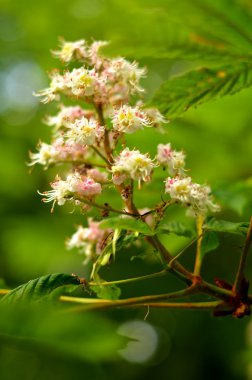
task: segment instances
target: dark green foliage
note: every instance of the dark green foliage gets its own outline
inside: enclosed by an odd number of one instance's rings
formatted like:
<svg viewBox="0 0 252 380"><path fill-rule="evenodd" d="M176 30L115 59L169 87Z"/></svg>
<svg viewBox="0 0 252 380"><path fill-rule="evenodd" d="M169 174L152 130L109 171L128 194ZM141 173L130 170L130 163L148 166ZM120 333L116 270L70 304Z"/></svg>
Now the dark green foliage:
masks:
<svg viewBox="0 0 252 380"><path fill-rule="evenodd" d="M191 230L193 229L188 228L186 225L181 222L175 221L171 221L173 222L160 222L156 230L155 231L156 233L167 234L174 234L179 236L190 237L194 236L196 234Z"/></svg>
<svg viewBox="0 0 252 380"><path fill-rule="evenodd" d="M216 249L219 245L219 240L217 234L214 232L207 232L203 237L201 247L201 255L202 257L207 253Z"/></svg>
<svg viewBox="0 0 252 380"><path fill-rule="evenodd" d="M48 305L28 304L24 302L23 304L0 305L0 347L4 344L5 347L34 352L35 354L43 356L49 354L52 358L63 357L77 358L80 360L87 360L93 362L105 361L113 359L122 345L123 339L116 334L116 324L107 320L102 316L86 313L70 313L55 305L51 307Z"/></svg>

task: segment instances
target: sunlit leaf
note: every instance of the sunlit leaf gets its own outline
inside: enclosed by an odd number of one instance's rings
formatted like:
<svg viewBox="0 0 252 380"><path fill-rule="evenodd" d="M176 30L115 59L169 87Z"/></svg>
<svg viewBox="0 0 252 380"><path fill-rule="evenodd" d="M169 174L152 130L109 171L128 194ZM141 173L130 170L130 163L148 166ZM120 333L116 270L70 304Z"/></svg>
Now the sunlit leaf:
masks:
<svg viewBox="0 0 252 380"><path fill-rule="evenodd" d="M232 95L239 91L252 85L252 64L243 62L231 66L220 66L217 68L203 68L191 71L182 75L169 80L161 85L159 89L156 93L151 104L158 106L161 111L166 114L168 119L174 119L182 114L192 107L195 107L203 103L228 95Z"/></svg>
<svg viewBox="0 0 252 380"><path fill-rule="evenodd" d="M109 218L101 222L100 227L103 228L119 228L122 230L126 230L133 231L141 233L145 235L152 235L153 233L150 227L145 223L140 220L138 220L131 218L113 217L115 218Z"/></svg>
<svg viewBox="0 0 252 380"><path fill-rule="evenodd" d="M96 294L98 298L110 300L115 300L120 298L121 293L121 289L117 286L113 284L109 285L101 285L97 284L99 285L94 285L90 286L90 289Z"/></svg>

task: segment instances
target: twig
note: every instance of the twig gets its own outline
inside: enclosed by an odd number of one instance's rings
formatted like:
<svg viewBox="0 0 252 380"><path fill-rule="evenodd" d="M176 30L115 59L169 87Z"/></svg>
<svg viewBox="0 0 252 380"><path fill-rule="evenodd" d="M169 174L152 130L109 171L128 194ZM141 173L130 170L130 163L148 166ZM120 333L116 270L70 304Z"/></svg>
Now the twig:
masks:
<svg viewBox="0 0 252 380"><path fill-rule="evenodd" d="M100 149L98 149L93 145L89 146L98 154L96 155L99 155L108 165L110 168L110 163L107 159L99 150Z"/></svg>
<svg viewBox="0 0 252 380"><path fill-rule="evenodd" d="M138 277L131 278L119 280L112 281L106 282L108 281L102 281L98 283L93 281L87 283L91 286L95 285L106 286L113 285L124 284L134 282L141 281L149 279L161 277L165 275L166 275L169 270L168 266L167 269L165 269L161 271L146 275Z"/></svg>
<svg viewBox="0 0 252 380"><path fill-rule="evenodd" d="M239 264L235 280L233 288L234 295L240 292L241 284L244 277L244 271L248 254L249 252L252 241L252 218L251 216L249 227L247 233L245 244L241 255Z"/></svg>

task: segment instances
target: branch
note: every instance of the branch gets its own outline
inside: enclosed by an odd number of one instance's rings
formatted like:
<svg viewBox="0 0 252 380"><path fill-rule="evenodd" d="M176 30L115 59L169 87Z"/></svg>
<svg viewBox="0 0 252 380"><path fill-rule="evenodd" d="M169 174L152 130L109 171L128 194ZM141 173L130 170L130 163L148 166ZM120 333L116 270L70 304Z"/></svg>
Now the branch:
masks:
<svg viewBox="0 0 252 380"><path fill-rule="evenodd" d="M114 308L121 307L128 307L134 305L150 303L156 301L169 299L176 298L182 298L197 292L197 289L193 286L178 291L170 293L158 294L160 295L142 296L119 300L100 300L97 302L92 303L92 299L89 299L78 297L61 296L60 301L73 303L84 304L84 305L69 309L68 311L74 311L97 310ZM87 306L88 302L91 305Z"/></svg>
<svg viewBox="0 0 252 380"><path fill-rule="evenodd" d="M110 145L109 136L109 132L107 128L106 127L105 118L104 120L102 105L100 104L94 104L95 108L97 112L98 118L101 125L105 127L104 140L104 149L106 153L108 160L109 164L113 163L114 161Z"/></svg>
<svg viewBox="0 0 252 380"><path fill-rule="evenodd" d="M247 233L245 244L241 255L239 265L236 276L233 288L234 295L240 292L241 288L242 281L244 277L244 272L246 264L247 257L249 252L252 241L252 218L251 216L249 227Z"/></svg>
<svg viewBox="0 0 252 380"><path fill-rule="evenodd" d="M86 204L97 208L102 210L107 211L113 212L119 214L131 216L134 217L139 215L132 214L131 212L123 211L114 208L106 204L107 205L102 205L95 203L97 202L90 201L85 198L80 197L76 197L74 198Z"/></svg>
<svg viewBox="0 0 252 380"><path fill-rule="evenodd" d="M203 310L212 310L219 306L220 306L224 303L221 301L210 301L208 302L178 302L174 303L166 302L159 302L153 303L141 304L133 306L134 307L141 307L160 308L164 308L181 309L196 310L194 309Z"/></svg>

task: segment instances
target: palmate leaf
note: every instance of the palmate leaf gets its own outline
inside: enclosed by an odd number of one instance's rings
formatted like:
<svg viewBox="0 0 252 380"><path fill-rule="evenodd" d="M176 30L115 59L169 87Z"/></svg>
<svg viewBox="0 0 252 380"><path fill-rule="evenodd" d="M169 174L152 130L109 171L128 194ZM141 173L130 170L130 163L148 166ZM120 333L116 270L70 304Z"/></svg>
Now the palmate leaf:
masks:
<svg viewBox="0 0 252 380"><path fill-rule="evenodd" d="M166 115L168 119L174 119L192 107L195 107L203 103L228 95L234 94L252 85L252 63L241 62L231 66L222 66L214 69L204 68L188 72L183 75L174 78L162 84L152 100L152 104L157 106Z"/></svg>
<svg viewBox="0 0 252 380"><path fill-rule="evenodd" d="M57 273L55 274L49 274L32 280L14 289L6 295L0 300L0 303L12 303L27 302L32 301L41 300L48 296L57 288L62 287L68 285L79 285L80 281L77 276L61 273Z"/></svg>

